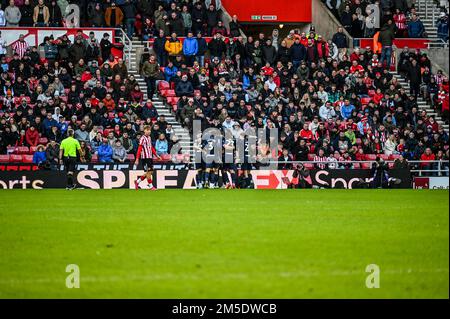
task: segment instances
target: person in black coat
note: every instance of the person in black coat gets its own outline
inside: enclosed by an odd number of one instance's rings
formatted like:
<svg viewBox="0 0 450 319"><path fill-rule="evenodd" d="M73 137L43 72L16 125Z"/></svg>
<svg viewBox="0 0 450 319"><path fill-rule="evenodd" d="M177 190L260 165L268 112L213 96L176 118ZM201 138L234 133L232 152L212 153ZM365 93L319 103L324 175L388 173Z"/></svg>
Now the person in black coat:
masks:
<svg viewBox="0 0 450 319"><path fill-rule="evenodd" d="M195 35L199 32L203 31L203 23L205 20L205 11L200 1L198 1L197 3L196 1L194 8L193 8L191 13L192 23L192 29Z"/></svg>
<svg viewBox="0 0 450 319"><path fill-rule="evenodd" d="M268 40L267 38L265 46L262 47L262 51L263 59L264 63L268 63L272 66L273 66L277 56L277 52L275 48L272 44L272 42L269 38Z"/></svg>
<svg viewBox="0 0 450 319"><path fill-rule="evenodd" d="M170 30L171 33L175 33L179 36L181 36L181 37L185 35L185 30L183 22L181 18L180 19L176 12L172 12L171 17L169 20L169 24Z"/></svg>
<svg viewBox="0 0 450 319"><path fill-rule="evenodd" d="M62 24L62 15L61 10L56 0L52 0L48 5L49 13L50 14L49 21L49 26L52 27L60 27Z"/></svg>
<svg viewBox="0 0 450 319"><path fill-rule="evenodd" d="M207 28L209 37L210 36L212 36L212 30L217 26L219 19L219 12L215 10L214 5L211 4L206 12L205 16L206 20Z"/></svg>
<svg viewBox="0 0 450 319"><path fill-rule="evenodd" d="M218 57L220 61L221 60L224 53L225 54L227 50L227 48L226 43L223 41L220 34L216 34L213 39L208 45L208 47L210 51L211 58L216 57Z"/></svg>
<svg viewBox="0 0 450 319"><path fill-rule="evenodd" d="M34 7L30 4L30 0L25 0L24 4L21 8L20 6L21 18L21 19L19 23L20 26L28 27L33 26L34 21L33 20Z"/></svg>
<svg viewBox="0 0 450 319"><path fill-rule="evenodd" d="M155 52L157 59L158 63L162 66L165 66L167 63L167 52L165 49L165 44L167 40L163 30L159 30L159 33L157 37L155 37L153 47L153 51Z"/></svg>
<svg viewBox="0 0 450 319"><path fill-rule="evenodd" d="M422 80L421 69L416 60L413 60L410 67L409 66L408 74L408 78L410 82L410 94L415 96L416 100L420 91L420 87Z"/></svg>

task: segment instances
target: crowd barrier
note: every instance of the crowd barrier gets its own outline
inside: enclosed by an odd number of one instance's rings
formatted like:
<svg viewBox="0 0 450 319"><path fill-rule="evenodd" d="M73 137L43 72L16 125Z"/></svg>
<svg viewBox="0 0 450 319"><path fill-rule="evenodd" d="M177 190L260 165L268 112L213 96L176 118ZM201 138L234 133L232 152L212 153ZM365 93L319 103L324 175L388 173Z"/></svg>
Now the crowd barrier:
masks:
<svg viewBox="0 0 450 319"><path fill-rule="evenodd" d="M0 171L0 189L32 189L65 188L67 183L64 171L49 171L39 170L37 171ZM79 188L92 189L114 189L121 188L130 189L134 188L134 180L144 172L140 170L126 169L99 170L91 169L77 171L77 183ZM347 189L358 188L358 181L362 179L368 181L372 177L370 170L359 169L347 170L341 169L331 170L327 169L321 170L313 168L310 172L312 186L316 188L334 188ZM159 189L196 189L196 170L182 170L172 169L170 170L154 170L154 184ZM287 181L292 181L294 170L253 170L251 172L255 189L288 189ZM397 188L412 188L412 178L409 170L393 169L389 171L390 176L401 180L401 184L393 186Z"/></svg>

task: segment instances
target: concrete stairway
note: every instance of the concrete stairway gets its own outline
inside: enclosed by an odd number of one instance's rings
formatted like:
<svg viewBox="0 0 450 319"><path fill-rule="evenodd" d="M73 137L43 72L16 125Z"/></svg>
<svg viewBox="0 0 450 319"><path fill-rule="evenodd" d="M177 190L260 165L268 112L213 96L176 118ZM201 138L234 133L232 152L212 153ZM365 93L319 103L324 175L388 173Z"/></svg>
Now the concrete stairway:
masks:
<svg viewBox="0 0 450 319"><path fill-rule="evenodd" d="M179 140L178 145L172 148L176 150L181 149L181 153L192 155L192 140L190 136L189 131L182 127L180 123L176 120L171 106L166 104L163 99L156 94L153 99L153 103L158 112L159 115L164 115L167 122L171 124ZM147 86L144 78L140 75L138 70L139 66L139 56L137 52L141 52L146 45L141 41L135 38L133 38L130 54L129 61L127 65L129 73L133 75L138 83L142 92L144 93L144 100L147 100ZM124 50L124 57L125 61L128 61L128 54L127 50Z"/></svg>
<svg viewBox="0 0 450 319"><path fill-rule="evenodd" d="M426 31L428 35L428 38L432 41L428 44L430 48L443 47L447 47L449 46L448 42L444 43L437 35L437 27L434 22L438 19L440 11L440 7L439 7L434 0L416 0L416 8L419 15L420 19L423 23Z"/></svg>
<svg viewBox="0 0 450 319"><path fill-rule="evenodd" d="M424 110L426 111L428 115L434 117L434 118L438 124L442 125L445 131L449 133L449 125L444 123L441 118L427 101L425 100L419 95L418 100L417 98L417 103L419 107L419 110ZM410 87L408 82L407 79L406 79L396 72L391 72L395 78L397 78L398 81L401 86L405 88L406 92L409 94Z"/></svg>

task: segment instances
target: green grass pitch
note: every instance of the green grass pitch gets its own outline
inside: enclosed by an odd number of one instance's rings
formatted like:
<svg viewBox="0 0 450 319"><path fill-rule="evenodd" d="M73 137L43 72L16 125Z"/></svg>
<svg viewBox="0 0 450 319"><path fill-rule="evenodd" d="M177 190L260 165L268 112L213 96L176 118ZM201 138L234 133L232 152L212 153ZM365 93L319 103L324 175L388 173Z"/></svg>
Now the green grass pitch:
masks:
<svg viewBox="0 0 450 319"><path fill-rule="evenodd" d="M449 298L449 191L387 190L229 190L161 190L156 192L127 190L41 190L0 191L0 298ZM368 264L377 264L380 269L380 289L368 289L365 284L368 274L364 271ZM67 264L78 264L80 271L80 289L66 288Z"/></svg>

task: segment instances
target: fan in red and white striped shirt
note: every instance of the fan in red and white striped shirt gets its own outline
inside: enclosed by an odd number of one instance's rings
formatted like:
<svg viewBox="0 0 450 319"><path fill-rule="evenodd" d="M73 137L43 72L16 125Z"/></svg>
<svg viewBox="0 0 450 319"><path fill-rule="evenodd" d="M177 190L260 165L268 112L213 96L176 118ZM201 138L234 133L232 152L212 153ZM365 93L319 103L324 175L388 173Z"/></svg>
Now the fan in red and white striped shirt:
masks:
<svg viewBox="0 0 450 319"><path fill-rule="evenodd" d="M328 158L326 157L323 149L319 149L318 154L319 155L314 156L313 162L325 162L323 163L325 164L315 163L315 167L319 169L325 169L327 166L326 162L328 162Z"/></svg>
<svg viewBox="0 0 450 319"><path fill-rule="evenodd" d="M12 48L14 51L14 52L18 54L21 60L23 58L28 48L28 43L24 40L24 36L20 34L19 38L20 39L12 44Z"/></svg>

